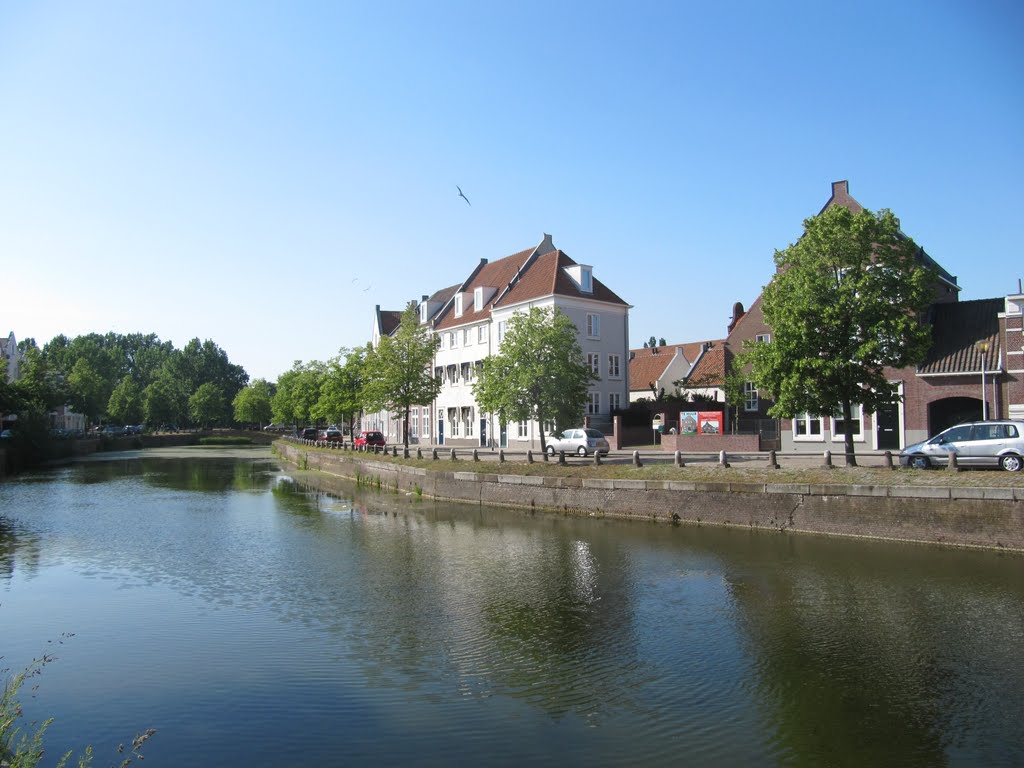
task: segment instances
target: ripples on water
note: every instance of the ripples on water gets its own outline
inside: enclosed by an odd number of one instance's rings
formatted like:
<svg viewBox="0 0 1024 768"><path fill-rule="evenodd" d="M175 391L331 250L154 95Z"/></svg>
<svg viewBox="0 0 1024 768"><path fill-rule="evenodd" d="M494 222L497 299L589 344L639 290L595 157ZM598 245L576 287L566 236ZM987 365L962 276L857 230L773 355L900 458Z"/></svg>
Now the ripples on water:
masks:
<svg viewBox="0 0 1024 768"><path fill-rule="evenodd" d="M1021 557L741 531L582 520L451 505L350 487L334 497L296 485L268 461L144 460L93 463L0 484L0 654L19 664L63 631L75 632L46 672L35 707L58 718L51 735L58 745L96 744L99 754L148 725L159 727L145 765L589 765L861 765L1010 764L1022 760L1024 688L1019 658L1024 632Z"/></svg>

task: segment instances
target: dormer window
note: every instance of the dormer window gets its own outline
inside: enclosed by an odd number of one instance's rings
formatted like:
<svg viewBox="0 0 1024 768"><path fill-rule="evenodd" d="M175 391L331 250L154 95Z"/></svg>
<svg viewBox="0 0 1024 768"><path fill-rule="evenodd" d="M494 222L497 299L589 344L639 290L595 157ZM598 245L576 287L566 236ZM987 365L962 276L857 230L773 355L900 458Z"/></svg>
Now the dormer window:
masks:
<svg viewBox="0 0 1024 768"><path fill-rule="evenodd" d="M427 302L421 302L420 307L420 323L424 325L427 321L427 313L428 311Z"/></svg>
<svg viewBox="0 0 1024 768"><path fill-rule="evenodd" d="M474 311L479 312L483 307L483 287L478 287L474 289Z"/></svg>
<svg viewBox="0 0 1024 768"><path fill-rule="evenodd" d="M455 296L454 307L455 305L455 317L461 317L463 313L463 298L462 293L457 293Z"/></svg>
<svg viewBox="0 0 1024 768"><path fill-rule="evenodd" d="M581 281L580 279L581 290L588 293L593 291L592 278L592 272L591 268L583 266L581 272Z"/></svg>

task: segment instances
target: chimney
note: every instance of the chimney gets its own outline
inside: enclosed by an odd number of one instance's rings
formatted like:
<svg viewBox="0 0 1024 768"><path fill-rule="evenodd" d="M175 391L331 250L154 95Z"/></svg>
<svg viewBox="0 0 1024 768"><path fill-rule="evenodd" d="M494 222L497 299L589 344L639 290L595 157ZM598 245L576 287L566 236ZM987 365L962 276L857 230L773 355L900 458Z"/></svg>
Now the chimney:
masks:
<svg viewBox="0 0 1024 768"><path fill-rule="evenodd" d="M849 197L848 180L843 180L832 182L832 199L835 200L838 196Z"/></svg>

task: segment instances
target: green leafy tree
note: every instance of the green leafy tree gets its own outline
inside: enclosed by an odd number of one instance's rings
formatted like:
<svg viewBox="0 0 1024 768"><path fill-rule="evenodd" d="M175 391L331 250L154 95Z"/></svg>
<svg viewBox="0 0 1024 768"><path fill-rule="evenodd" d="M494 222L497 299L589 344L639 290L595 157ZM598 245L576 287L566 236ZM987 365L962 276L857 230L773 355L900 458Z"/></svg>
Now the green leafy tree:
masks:
<svg viewBox="0 0 1024 768"><path fill-rule="evenodd" d="M319 398L313 409L313 415L318 419L333 423L347 422L350 434L354 429L355 421L362 409L362 391L367 348L357 348L353 350L342 349L338 356L327 362L321 384Z"/></svg>
<svg viewBox="0 0 1024 768"><path fill-rule="evenodd" d="M261 426L270 421L272 417L271 398L271 386L265 379L257 379L248 386L240 390L233 400L234 418L236 422L245 423L256 423Z"/></svg>
<svg viewBox="0 0 1024 768"><path fill-rule="evenodd" d="M146 423L152 427L180 423L184 422L185 409L180 398L179 389L165 378L159 378L147 386L143 392L143 410Z"/></svg>
<svg viewBox="0 0 1024 768"><path fill-rule="evenodd" d="M742 362L752 364L752 381L775 402L768 412L775 417L791 418L801 413L834 414L849 426L855 405L860 404L870 413L899 399L897 391L885 374L885 367L901 368L922 362L931 344L930 330L920 319L933 297L935 272L924 264L919 246L900 232L897 218L889 211L853 213L845 207L833 206L804 222L804 233L798 242L775 254L778 271L761 296L764 317L772 332L771 343L751 343L743 354ZM845 430L846 464L855 466L853 432Z"/></svg>
<svg viewBox="0 0 1024 768"><path fill-rule="evenodd" d="M77 360L67 377L67 383L70 390L70 399L75 410L83 414L91 421L99 421L105 414L106 405L109 401L113 386L108 387L108 382L100 374L94 364L86 356Z"/></svg>
<svg viewBox="0 0 1024 768"><path fill-rule="evenodd" d="M403 419L403 444L408 448L408 433L409 413L412 406L427 404L436 398L441 388L441 381L433 375L432 367L434 355L440 343L438 336L428 336L425 328L420 326L416 304L410 304L402 314L400 325L393 336L384 336L377 347L366 354L362 392L363 406L369 410L383 409Z"/></svg>
<svg viewBox="0 0 1024 768"><path fill-rule="evenodd" d="M320 388L326 366L321 362L315 361L305 364L297 359L290 370L279 376L276 391L271 401L273 418L280 423L306 424L316 419L313 412L320 396Z"/></svg>
<svg viewBox="0 0 1024 768"><path fill-rule="evenodd" d="M210 381L201 385L189 399L189 413L193 422L205 428L220 424L224 419L226 403L222 390L215 384Z"/></svg>
<svg viewBox="0 0 1024 768"><path fill-rule="evenodd" d="M107 413L112 420L122 424L135 424L142 420L144 411L143 393L139 386L130 375L126 375L117 385L112 392L107 405Z"/></svg>
<svg viewBox="0 0 1024 768"><path fill-rule="evenodd" d="M497 414L502 423L532 419L543 425L546 421L554 421L557 429L563 429L579 422L585 408L589 384L598 379L583 361L578 339L578 330L572 320L559 310L532 308L528 312L515 314L510 320L499 353L484 360L482 369L474 387L474 395L482 410ZM541 450L547 450L543 428L541 434Z"/></svg>

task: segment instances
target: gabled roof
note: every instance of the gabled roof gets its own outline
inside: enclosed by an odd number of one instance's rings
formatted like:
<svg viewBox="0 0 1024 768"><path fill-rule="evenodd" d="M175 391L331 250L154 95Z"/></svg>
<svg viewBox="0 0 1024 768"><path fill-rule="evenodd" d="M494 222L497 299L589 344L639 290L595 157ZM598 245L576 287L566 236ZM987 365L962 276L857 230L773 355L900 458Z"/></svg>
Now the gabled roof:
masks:
<svg viewBox="0 0 1024 768"><path fill-rule="evenodd" d="M392 336L400 324L402 313L401 311L395 311L383 310L380 312L381 322L381 331L382 335Z"/></svg>
<svg viewBox="0 0 1024 768"><path fill-rule="evenodd" d="M630 383L629 387L630 391L647 390L661 378L671 361L675 358L677 347L673 346L664 346L656 348L647 348L635 350L630 350L629 373Z"/></svg>
<svg viewBox="0 0 1024 768"><path fill-rule="evenodd" d="M992 298L967 301L935 304L930 308L933 344L925 361L918 369L919 374L946 374L979 373L982 368L982 355L977 346L979 342L987 342L989 346L984 362L988 370L1001 369L1001 356L998 315L1004 308L1004 298Z"/></svg>
<svg viewBox="0 0 1024 768"><path fill-rule="evenodd" d="M726 369L725 349L724 342L715 342L713 346L707 349L687 375L685 385L691 387L724 386Z"/></svg>
<svg viewBox="0 0 1024 768"><path fill-rule="evenodd" d="M578 264L562 251L556 250L537 257L511 289L496 302L496 306L505 306L529 301L551 295L568 296L621 305L627 305L622 299L596 278L592 279L593 291L589 293L582 291L573 279L566 273L565 268Z"/></svg>
<svg viewBox="0 0 1024 768"><path fill-rule="evenodd" d="M582 292L574 281L563 270L578 263L552 246L550 236L546 236L538 246L521 251L493 262L483 262L464 283L455 287L444 308L438 313L435 328L442 330L488 319L493 308L517 304L552 295L570 296L623 305L627 304L597 279L593 279L593 293ZM471 300L464 302L462 316L455 317L453 296L457 291L472 295L477 287L496 289L478 311Z"/></svg>

